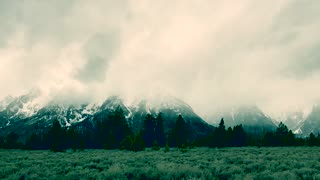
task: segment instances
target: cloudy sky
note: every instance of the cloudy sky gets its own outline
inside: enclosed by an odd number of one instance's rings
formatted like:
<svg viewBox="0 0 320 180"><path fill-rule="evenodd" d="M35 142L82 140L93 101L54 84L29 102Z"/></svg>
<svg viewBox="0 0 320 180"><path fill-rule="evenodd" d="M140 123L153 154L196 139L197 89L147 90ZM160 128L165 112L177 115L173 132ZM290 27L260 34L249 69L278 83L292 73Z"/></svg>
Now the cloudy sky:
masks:
<svg viewBox="0 0 320 180"><path fill-rule="evenodd" d="M256 104L266 112L275 113L291 110L318 102L320 95L320 0L266 0L262 1L252 0L164 0L158 1L140 0L15 0L0 0L0 98L23 93L33 88L40 88L46 96L61 94L72 99L101 99L114 94L118 94L128 98L166 94L178 97L186 101L200 114L207 115L218 107L236 104Z"/></svg>

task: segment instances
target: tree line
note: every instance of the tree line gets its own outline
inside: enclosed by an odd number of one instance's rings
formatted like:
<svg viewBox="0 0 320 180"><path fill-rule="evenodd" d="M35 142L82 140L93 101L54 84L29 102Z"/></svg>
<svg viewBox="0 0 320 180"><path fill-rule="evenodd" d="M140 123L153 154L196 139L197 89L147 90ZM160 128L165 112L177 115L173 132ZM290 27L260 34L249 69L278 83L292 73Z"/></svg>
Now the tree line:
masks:
<svg viewBox="0 0 320 180"><path fill-rule="evenodd" d="M164 121L162 113L160 113L155 117L149 114L144 119L142 129L135 133L130 128L122 109L119 108L113 112L106 114L100 113L94 120L94 126L90 128L83 126L78 126L62 127L57 119L54 120L52 126L46 131L42 129L32 133L26 140L25 143L19 142L19 137L16 133L12 132L5 137L0 137L0 148L11 149L43 150L48 149L55 152L60 152L69 149L77 150L92 149L117 149L135 151L141 151L148 147L158 151L162 147L177 147L184 149L187 147L204 146L212 148L254 146L320 146L320 136L318 133L317 138L312 132L308 138L297 138L292 131L288 129L285 124L280 123L276 130L264 132L260 135L246 133L242 125L226 128L223 117L221 120L218 127L213 127L212 132L203 137L199 137L195 139L191 138L193 132L190 126L187 124L182 115L178 116L174 126L171 130L165 132Z"/></svg>

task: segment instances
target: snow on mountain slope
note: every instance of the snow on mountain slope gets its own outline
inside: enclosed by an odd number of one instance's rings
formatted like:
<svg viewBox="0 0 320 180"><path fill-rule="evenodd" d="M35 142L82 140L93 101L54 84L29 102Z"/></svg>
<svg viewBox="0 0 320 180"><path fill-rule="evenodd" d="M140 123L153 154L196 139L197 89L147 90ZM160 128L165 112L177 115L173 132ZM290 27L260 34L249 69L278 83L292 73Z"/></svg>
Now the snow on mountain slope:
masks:
<svg viewBox="0 0 320 180"><path fill-rule="evenodd" d="M121 98L117 96L112 96L100 103L69 104L67 105L53 100L49 101L44 101L39 97L41 93L34 91L18 97L8 97L0 102L0 128L3 129L8 126L13 126L20 121L20 127L37 124L41 123L43 127L49 127L54 119L58 119L63 126L70 126L81 123L94 124L94 120L102 120L107 119L108 115L119 107L123 110L128 122L133 129L138 130L142 127L144 119L148 113L156 117L161 111L165 120L164 124L167 130L173 127L178 116L181 114L189 125L199 134L204 134L213 128L194 112L194 111L189 105L181 100L171 96L159 96L155 98L137 99L131 103L127 103ZM258 131L262 129L275 129L277 125L280 121L284 122L290 129L297 133L302 133L317 132L316 127L320 126L320 121L318 125L320 114L320 108L313 107L312 112L307 108L299 111L288 113L283 113L275 120L266 114L256 106L234 106L234 107L214 113L206 119L213 123L216 127L222 118L224 118L226 127L242 124L245 127Z"/></svg>
<svg viewBox="0 0 320 180"><path fill-rule="evenodd" d="M312 106L305 106L301 107L296 107L294 110L286 112L282 112L277 114L273 114L272 117L275 121L276 124L278 124L281 122L282 122L289 127L288 128L294 131L296 131L301 127L303 123L307 118L310 114L312 110Z"/></svg>
<svg viewBox="0 0 320 180"><path fill-rule="evenodd" d="M133 115L132 117L133 125L136 129L142 128L143 121L147 114L152 114L155 118L161 112L164 120L165 132L174 127L176 121L179 115L182 115L186 122L195 133L195 136L200 136L204 135L212 130L212 127L196 114L190 106L181 100L171 96L163 96L163 97L143 99L137 100L133 103L128 106Z"/></svg>
<svg viewBox="0 0 320 180"><path fill-rule="evenodd" d="M2 100L0 102L0 111L2 111L6 109L7 107L14 99L12 96L8 96L6 97Z"/></svg>
<svg viewBox="0 0 320 180"><path fill-rule="evenodd" d="M16 97L7 96L5 99L1 101L0 122L0 127L8 126L15 122L16 121L30 117L36 114L41 108L43 104L40 98L40 92L35 90L33 90L26 94Z"/></svg>
<svg viewBox="0 0 320 180"><path fill-rule="evenodd" d="M223 117L225 124L226 127L231 127L242 124L247 130L248 131L256 132L260 131L264 129L269 130L275 129L277 127L276 126L273 121L269 116L265 114L256 106L251 106L245 105L247 106L236 106L221 110L212 114L212 115L208 117L209 120L214 122L215 126L218 126L219 122Z"/></svg>
<svg viewBox="0 0 320 180"><path fill-rule="evenodd" d="M307 115L306 119L300 122L299 123L296 127L295 131L299 132L300 135L305 136L309 136L310 133L312 133L316 134L320 133L320 106L316 104L315 104L312 109L312 110L308 116Z"/></svg>

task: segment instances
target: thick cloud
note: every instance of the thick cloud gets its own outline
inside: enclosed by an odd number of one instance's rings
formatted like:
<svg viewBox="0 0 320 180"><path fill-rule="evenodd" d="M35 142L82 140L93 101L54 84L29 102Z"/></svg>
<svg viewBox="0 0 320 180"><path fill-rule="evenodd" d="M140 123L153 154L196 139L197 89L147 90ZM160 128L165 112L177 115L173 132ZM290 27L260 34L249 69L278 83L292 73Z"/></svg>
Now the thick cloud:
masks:
<svg viewBox="0 0 320 180"><path fill-rule="evenodd" d="M86 60L87 58L86 63L79 71L77 75L77 76L80 80L84 82L88 82L95 81L102 82L105 80L106 76L106 72L108 68L109 64L109 61L111 61L113 57L113 54L115 54L118 47L119 39L117 39L117 34L115 33L106 33L104 34L97 34L90 38L83 48L82 47Z"/></svg>
<svg viewBox="0 0 320 180"><path fill-rule="evenodd" d="M153 1L143 0L138 1L128 0L88 1L84 0L76 1L7 1L0 1L0 47L0 81L3 85L0 91L1 98L9 94L18 94L37 86L48 95L62 94L86 99L102 99L111 94L119 94L129 98L140 96L152 96L162 94L169 94L184 99L202 115L207 115L221 107L237 104L257 104L265 111L273 114L288 111L317 102L320 96L320 84L319 37L320 22L318 22L320 2L316 0L305 1L295 0L278 0L266 1L244 0L240 1L212 0L190 1L174 0Z"/></svg>

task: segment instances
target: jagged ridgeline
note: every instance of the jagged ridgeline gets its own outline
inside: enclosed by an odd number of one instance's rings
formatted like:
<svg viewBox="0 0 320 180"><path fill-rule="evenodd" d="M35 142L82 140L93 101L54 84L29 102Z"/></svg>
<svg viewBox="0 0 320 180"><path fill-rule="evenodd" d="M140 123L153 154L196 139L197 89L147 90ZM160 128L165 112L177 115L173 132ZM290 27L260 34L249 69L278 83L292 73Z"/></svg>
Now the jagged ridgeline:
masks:
<svg viewBox="0 0 320 180"><path fill-rule="evenodd" d="M52 149L54 151L60 151L68 148L81 149L87 148L124 149L136 151L142 150L146 147L151 147L155 150L167 146L182 148L188 146L230 147L239 146L267 146L320 145L320 137L313 133L306 139L296 137L290 129L283 123L277 125L270 117L266 115L256 106L244 106L220 112L211 118L219 122L213 126L209 124L196 114L188 104L174 97L160 97L156 99L139 99L128 105L119 96L111 96L101 103L69 104L56 100L45 103L39 99L39 92L33 92L17 97L8 97L0 102L0 148ZM312 111L300 125L300 131L308 133L318 131L316 121L319 116L319 107L315 105Z"/></svg>
<svg viewBox="0 0 320 180"><path fill-rule="evenodd" d="M55 119L64 127L68 128L73 127L80 131L93 132L100 128L98 127L102 121L108 121L110 115L120 108L130 129L134 133L138 133L143 127L144 122L148 114L156 118L161 111L165 133L168 134L174 127L179 116L181 114L191 132L190 140L205 136L211 132L213 127L206 122L195 113L189 105L178 99L173 97L165 97L158 101L139 100L127 106L120 97L114 96L107 98L103 103L73 104L64 104L57 101L52 101L43 105L39 104L37 100L38 93L33 92L16 98L10 97L5 98L0 104L0 127L1 129L0 136L5 136L12 132L14 132L18 134L20 138L27 138L32 132L46 131L53 123Z"/></svg>

